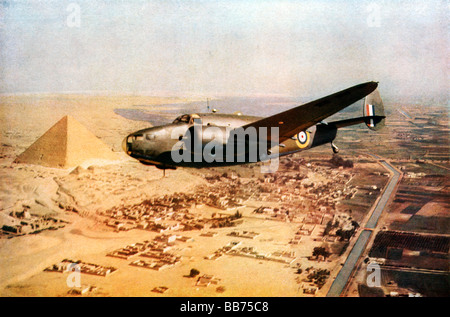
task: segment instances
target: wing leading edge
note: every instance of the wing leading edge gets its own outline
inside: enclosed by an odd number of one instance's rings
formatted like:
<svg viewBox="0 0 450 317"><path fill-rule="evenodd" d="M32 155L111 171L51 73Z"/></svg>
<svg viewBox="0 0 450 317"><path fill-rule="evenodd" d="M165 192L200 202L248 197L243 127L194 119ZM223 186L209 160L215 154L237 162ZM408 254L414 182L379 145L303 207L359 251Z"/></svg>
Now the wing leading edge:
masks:
<svg viewBox="0 0 450 317"><path fill-rule="evenodd" d="M257 129L261 127L267 127L268 139L266 140L271 141L271 129L268 127L279 127L279 142L282 142L299 132L305 130L310 127L361 99L375 90L378 85L376 82L369 82L360 84L330 95L280 113L243 126L244 129L248 127L253 127Z"/></svg>

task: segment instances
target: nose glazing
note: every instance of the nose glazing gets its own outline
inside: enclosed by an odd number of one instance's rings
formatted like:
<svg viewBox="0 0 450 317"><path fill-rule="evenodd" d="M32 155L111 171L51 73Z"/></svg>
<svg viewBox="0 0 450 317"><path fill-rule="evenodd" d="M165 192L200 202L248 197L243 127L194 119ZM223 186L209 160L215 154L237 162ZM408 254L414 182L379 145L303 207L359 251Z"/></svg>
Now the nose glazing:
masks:
<svg viewBox="0 0 450 317"><path fill-rule="evenodd" d="M125 153L129 154L128 143L129 136L127 136L127 137L123 139L122 144L122 148Z"/></svg>

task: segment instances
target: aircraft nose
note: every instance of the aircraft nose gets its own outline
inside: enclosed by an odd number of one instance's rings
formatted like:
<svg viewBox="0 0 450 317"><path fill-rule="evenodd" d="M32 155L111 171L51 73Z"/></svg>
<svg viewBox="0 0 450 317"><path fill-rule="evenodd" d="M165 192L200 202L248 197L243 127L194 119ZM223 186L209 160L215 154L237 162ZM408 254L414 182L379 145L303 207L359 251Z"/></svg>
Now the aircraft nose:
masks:
<svg viewBox="0 0 450 317"><path fill-rule="evenodd" d="M129 154L128 145L128 140L129 136L128 136L124 138L122 144L122 148L125 153Z"/></svg>

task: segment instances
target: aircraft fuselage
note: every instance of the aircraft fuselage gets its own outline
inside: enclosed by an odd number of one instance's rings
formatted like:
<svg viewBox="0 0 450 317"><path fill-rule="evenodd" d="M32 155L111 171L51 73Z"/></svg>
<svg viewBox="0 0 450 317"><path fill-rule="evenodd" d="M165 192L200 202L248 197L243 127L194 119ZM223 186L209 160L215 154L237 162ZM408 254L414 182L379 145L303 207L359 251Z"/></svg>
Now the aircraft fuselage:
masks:
<svg viewBox="0 0 450 317"><path fill-rule="evenodd" d="M123 142L123 149L127 154L145 164L154 165L160 168L175 168L176 166L191 167L206 167L232 165L262 161L262 157L258 155L253 160L247 155L239 159L227 160L224 152L222 160L216 159L211 163L203 159L201 161L193 159L176 162L173 159L173 150L179 150L176 144L185 139L186 135L195 124L192 119L192 116L198 117L199 128L203 131L207 131L211 128L224 130L223 134L234 129L259 120L261 117L233 114L199 113L201 114L187 115L185 122L179 120L167 125L153 127L135 132L126 137ZM266 154L270 157L275 157L290 154L308 149L323 144L332 142L336 136L337 129L333 128L321 123L313 126L292 136L292 137L272 147L268 147ZM205 139L205 132L202 139L202 151L208 142L214 141L214 138ZM226 148L226 141L222 144Z"/></svg>

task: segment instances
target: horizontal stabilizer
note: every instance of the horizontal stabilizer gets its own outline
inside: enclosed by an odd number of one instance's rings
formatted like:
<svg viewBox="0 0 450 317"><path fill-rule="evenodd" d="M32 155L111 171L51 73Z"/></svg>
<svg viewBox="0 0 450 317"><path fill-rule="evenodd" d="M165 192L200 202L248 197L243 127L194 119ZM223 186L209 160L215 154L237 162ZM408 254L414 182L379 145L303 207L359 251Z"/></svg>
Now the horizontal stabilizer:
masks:
<svg viewBox="0 0 450 317"><path fill-rule="evenodd" d="M372 121L375 125L385 119L385 116L364 116L366 117L361 117L343 120L331 122L326 125L331 126L332 126L336 128L340 128L344 127L358 124L362 123L366 123L368 126L371 122Z"/></svg>

